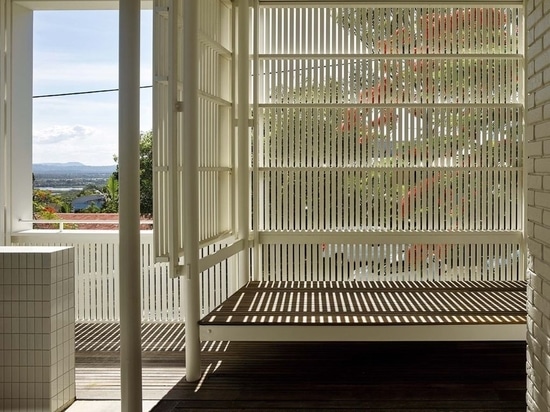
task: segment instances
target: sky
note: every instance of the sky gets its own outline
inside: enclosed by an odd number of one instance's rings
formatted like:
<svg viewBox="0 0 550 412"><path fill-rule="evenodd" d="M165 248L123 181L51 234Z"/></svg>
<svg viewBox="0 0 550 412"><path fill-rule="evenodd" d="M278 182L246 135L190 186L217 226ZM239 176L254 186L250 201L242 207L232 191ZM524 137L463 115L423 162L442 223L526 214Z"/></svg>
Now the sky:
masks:
<svg viewBox="0 0 550 412"><path fill-rule="evenodd" d="M114 92L52 97L35 97L45 95L111 89L118 88L118 11L36 11L34 15L33 97L33 163L52 163L79 162L89 165L114 165L113 156L118 153L118 93ZM152 11L143 11L141 23L142 36L141 43L141 86L152 86ZM147 131L152 130L152 88L141 90L140 130Z"/></svg>

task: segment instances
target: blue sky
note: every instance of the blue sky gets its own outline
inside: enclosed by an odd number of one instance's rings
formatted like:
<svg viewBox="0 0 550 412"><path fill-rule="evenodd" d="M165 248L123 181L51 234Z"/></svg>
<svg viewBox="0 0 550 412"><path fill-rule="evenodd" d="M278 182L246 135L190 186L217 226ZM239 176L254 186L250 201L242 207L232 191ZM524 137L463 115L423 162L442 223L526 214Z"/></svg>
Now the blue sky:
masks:
<svg viewBox="0 0 550 412"><path fill-rule="evenodd" d="M118 88L118 11L41 11L34 14L33 96ZM33 99L33 163L67 162L76 161L91 165L106 165L114 163L113 157L118 151L118 92L103 93ZM152 85L152 13L145 10L142 14L141 86ZM148 88L141 91L141 131L147 131L152 129L152 90Z"/></svg>

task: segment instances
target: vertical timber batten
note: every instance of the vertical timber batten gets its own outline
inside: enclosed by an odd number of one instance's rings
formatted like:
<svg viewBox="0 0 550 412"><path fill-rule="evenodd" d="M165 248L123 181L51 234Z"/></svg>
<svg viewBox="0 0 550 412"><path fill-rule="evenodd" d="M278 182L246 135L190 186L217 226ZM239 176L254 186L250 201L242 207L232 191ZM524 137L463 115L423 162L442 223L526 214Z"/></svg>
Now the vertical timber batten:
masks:
<svg viewBox="0 0 550 412"><path fill-rule="evenodd" d="M178 62L180 54L176 51L178 42L178 23L180 2L176 0L171 0L169 4L168 25L169 34L168 39L169 61L168 68L168 101L170 105L167 115L167 129L168 137L167 141L168 151L168 159L169 170L167 183L169 187L168 193L168 222L170 222L167 229L169 238L168 243L168 249L170 264L171 277L177 277L180 271L179 263L180 249L180 223L178 210L179 194L178 186L179 182L178 175L179 158L178 153L178 142L180 138L180 131L178 128L178 119L179 115L177 106L178 102Z"/></svg>
<svg viewBox="0 0 550 412"><path fill-rule="evenodd" d="M120 224L119 228L120 254L120 297L121 383L121 400L123 412L140 412L142 407L141 346L140 270L140 241L139 190L140 84L140 3L133 0L121 0L119 16L119 169L120 188L119 213Z"/></svg>
<svg viewBox="0 0 550 412"><path fill-rule="evenodd" d="M238 148L237 163L238 183L237 187L238 193L238 219L237 217L239 238L244 240L245 244L244 250L239 253L239 282L240 286L244 285L248 280L249 276L249 249L248 245L249 235L249 213L250 209L249 184L249 106L250 59L249 52L249 0L240 0L238 11L238 82L237 99L238 108L237 112L238 138Z"/></svg>
<svg viewBox="0 0 550 412"><path fill-rule="evenodd" d="M197 0L188 0L183 3L183 49L184 55L183 100L184 104L183 121L185 128L183 143L184 160L183 165L183 197L186 201L183 216L184 233L183 237L184 243L186 274L186 322L186 381L191 382L198 380L201 376L200 361L200 342L198 321L200 320L199 239L199 210L198 206L199 193L198 182L199 178L198 169L198 140L199 136L198 113L199 101L198 86L199 82L198 59L198 23L199 17Z"/></svg>

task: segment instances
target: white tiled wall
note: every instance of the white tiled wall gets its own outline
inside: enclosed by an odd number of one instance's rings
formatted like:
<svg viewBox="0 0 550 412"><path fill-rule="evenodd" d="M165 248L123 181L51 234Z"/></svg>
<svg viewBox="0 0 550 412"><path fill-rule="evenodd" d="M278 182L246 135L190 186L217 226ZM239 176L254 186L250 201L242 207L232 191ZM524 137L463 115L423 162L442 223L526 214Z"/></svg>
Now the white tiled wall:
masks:
<svg viewBox="0 0 550 412"><path fill-rule="evenodd" d="M74 321L75 317L74 300L74 252L72 248L64 247L0 247L0 410L20 410L57 411L66 407L75 400L75 336Z"/></svg>

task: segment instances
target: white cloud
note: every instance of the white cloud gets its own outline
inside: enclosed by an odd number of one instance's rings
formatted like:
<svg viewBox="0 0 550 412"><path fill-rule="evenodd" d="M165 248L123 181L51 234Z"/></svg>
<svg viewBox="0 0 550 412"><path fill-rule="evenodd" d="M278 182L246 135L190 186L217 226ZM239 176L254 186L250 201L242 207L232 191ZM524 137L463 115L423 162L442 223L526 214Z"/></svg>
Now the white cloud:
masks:
<svg viewBox="0 0 550 412"><path fill-rule="evenodd" d="M89 165L109 165L114 163L113 159L113 155L117 153L118 145L117 135L112 130L80 125L58 125L39 130L35 134L33 149L33 163L52 163L79 162Z"/></svg>
<svg viewBox="0 0 550 412"><path fill-rule="evenodd" d="M48 128L36 131L33 136L34 144L42 145L43 144L56 144L73 140L80 140L95 133L95 129L89 126L77 125L67 126L69 125L57 125Z"/></svg>

